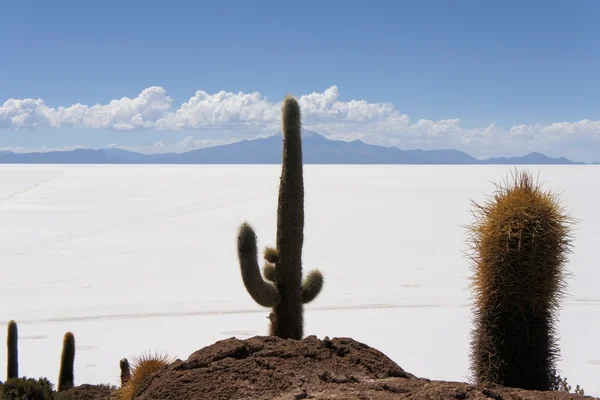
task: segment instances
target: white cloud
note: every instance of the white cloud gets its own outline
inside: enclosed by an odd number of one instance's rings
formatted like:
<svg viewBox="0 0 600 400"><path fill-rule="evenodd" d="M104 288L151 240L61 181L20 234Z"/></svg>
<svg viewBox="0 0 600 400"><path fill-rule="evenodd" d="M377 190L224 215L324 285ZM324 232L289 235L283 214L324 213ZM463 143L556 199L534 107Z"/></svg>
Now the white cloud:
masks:
<svg viewBox="0 0 600 400"><path fill-rule="evenodd" d="M184 103L174 113L166 113L154 123L157 128L168 129L192 129L208 127L230 126L237 124L251 124L256 125L274 123L280 115L276 105L267 101L257 92L248 94L242 93L228 93L224 91L211 95L203 91L197 91L194 96Z"/></svg>
<svg viewBox="0 0 600 400"><path fill-rule="evenodd" d="M239 140L234 138L221 140L217 139L197 139L192 136L187 136L179 141L166 143L162 140L160 140L150 144L140 145L127 145L112 143L107 146L106 147L148 154L171 153L171 152L178 153L186 152L191 150L203 148L235 142Z"/></svg>
<svg viewBox="0 0 600 400"><path fill-rule="evenodd" d="M179 141L176 146L178 152L210 147L220 145L231 143L238 141L238 139L233 138L220 140L218 139L196 139L192 136L187 136L187 137Z"/></svg>
<svg viewBox="0 0 600 400"><path fill-rule="evenodd" d="M565 138L575 138L583 136L597 140L600 139L600 121L592 121L585 119L573 123L565 122L557 122L546 126L541 124L523 125L513 126L510 131L510 135L515 136L521 136L531 138L542 137L547 140L555 140Z"/></svg>
<svg viewBox="0 0 600 400"><path fill-rule="evenodd" d="M13 146L15 147L8 146L4 146L0 147L0 151L7 151L15 153L39 153L57 151L69 151L77 149L82 149L85 147L81 145L74 145L76 146L54 147L49 147L45 146L37 147L33 147Z"/></svg>
<svg viewBox="0 0 600 400"><path fill-rule="evenodd" d="M97 104L92 106L77 104L67 107L60 106L56 108L48 107L42 99L8 99L0 108L0 128L26 128L30 129L41 127L53 128L66 127L109 128L119 130L129 130L149 128L153 128L157 120L164 116L170 109L172 105L172 100L163 88L157 87L151 87L144 90L135 98L124 97L110 102L104 105Z"/></svg>
<svg viewBox="0 0 600 400"><path fill-rule="evenodd" d="M164 153L169 152L169 146L166 146L162 140L160 140L148 145L132 145L132 146L113 143L109 144L106 148L113 148L135 152L150 154Z"/></svg>
<svg viewBox="0 0 600 400"><path fill-rule="evenodd" d="M122 131L146 130L199 130L223 133L221 138L206 140L198 140L191 137L183 139L175 146L159 142L153 146L154 151L176 148L180 151L233 141L233 137L239 138L249 134L262 136L274 133L280 126L280 102L273 102L257 92L247 93L220 92L212 94L200 90L177 108L164 88L154 86L144 90L134 98L124 97L105 104L60 106L55 108L47 106L43 99L9 99L0 106L0 128L9 129L66 128L98 128ZM298 97L302 112L304 127L338 139L359 139L376 144L407 147L448 147L470 149L476 147L484 151L504 151L508 149L542 148L558 141L572 142L581 139L595 143L600 142L600 121L584 120L573 122L558 122L550 124L522 124L504 128L492 123L486 127L476 128L464 128L459 119L448 119L436 121L427 119L412 121L408 115L401 113L392 103L373 103L366 100L341 101L337 86L332 86L321 93L315 92Z"/></svg>
<svg viewBox="0 0 600 400"><path fill-rule="evenodd" d="M192 136L187 136L187 137L178 142L177 145L178 148L183 148L183 149L192 147L194 143L194 137Z"/></svg>
<svg viewBox="0 0 600 400"><path fill-rule="evenodd" d="M124 97L104 105L97 104L93 106L78 104L67 107L49 108L42 99L9 99L0 108L0 127L9 129L20 128L32 129L40 127L74 127L101 128L118 130L227 128L232 129L247 127L260 130L277 129L280 122L280 102L270 101L257 92L249 93L234 93L221 91L215 94L199 91L174 111L172 100L161 87L149 87L134 98ZM454 130L459 120L436 121L421 120L411 126L408 116L399 112L391 103L370 103L365 100L340 101L338 88L333 86L321 93L316 92L298 97L303 116L303 123L307 126L322 127L325 132L348 129L352 132L365 128L380 132L391 132L408 129L417 135L430 135L437 136L449 129Z"/></svg>
<svg viewBox="0 0 600 400"><path fill-rule="evenodd" d="M475 129L465 130L462 137L462 142L466 144L478 144L485 143L485 141L490 139L494 137L500 137L503 133L503 128L497 127L495 123L491 123L489 126L484 129Z"/></svg>

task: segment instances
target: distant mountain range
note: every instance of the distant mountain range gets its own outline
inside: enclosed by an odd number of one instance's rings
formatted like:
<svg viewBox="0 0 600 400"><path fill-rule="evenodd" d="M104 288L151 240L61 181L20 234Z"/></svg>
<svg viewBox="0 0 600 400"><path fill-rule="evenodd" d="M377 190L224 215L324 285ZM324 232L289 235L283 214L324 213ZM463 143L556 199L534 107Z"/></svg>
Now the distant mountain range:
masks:
<svg viewBox="0 0 600 400"><path fill-rule="evenodd" d="M183 153L143 154L114 148L102 149L77 149L69 151L58 151L26 153L0 152L0 163L49 164L277 164L281 163L282 137L280 133L271 137L240 141L234 143L193 150ZM496 164L527 165L536 164L568 165L585 163L572 161L565 158L552 158L540 153L532 153L517 157L504 157L479 160L463 152L455 150L403 150L396 148L368 144L358 140L348 142L328 139L315 132L303 131L303 159L305 164L446 164L461 165L481 164L485 165Z"/></svg>

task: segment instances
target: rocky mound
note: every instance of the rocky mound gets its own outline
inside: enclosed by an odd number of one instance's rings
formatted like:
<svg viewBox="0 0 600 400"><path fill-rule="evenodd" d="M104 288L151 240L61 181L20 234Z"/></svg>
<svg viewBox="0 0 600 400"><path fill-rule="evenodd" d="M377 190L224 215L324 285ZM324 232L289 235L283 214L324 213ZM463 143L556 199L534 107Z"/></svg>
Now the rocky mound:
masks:
<svg viewBox="0 0 600 400"><path fill-rule="evenodd" d="M118 400L117 394L115 388L107 385L94 385L85 384L75 387L64 392L67 394L66 399L71 400Z"/></svg>
<svg viewBox="0 0 600 400"><path fill-rule="evenodd" d="M232 338L217 342L192 354L184 361L178 360L145 379L135 393L135 399L142 400L215 400L354 399L368 400L410 398L421 399L482 399L491 398L496 400L559 399L586 398L562 392L537 392L497 387L479 387L463 383L432 381L412 376L378 350L348 338L339 338L319 340L314 335L299 341L257 336L246 340Z"/></svg>

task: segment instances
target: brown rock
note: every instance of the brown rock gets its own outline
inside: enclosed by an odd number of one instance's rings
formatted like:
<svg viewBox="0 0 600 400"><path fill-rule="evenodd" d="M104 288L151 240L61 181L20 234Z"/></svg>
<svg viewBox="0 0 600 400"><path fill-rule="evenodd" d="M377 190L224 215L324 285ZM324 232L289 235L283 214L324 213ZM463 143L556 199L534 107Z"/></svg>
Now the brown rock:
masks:
<svg viewBox="0 0 600 400"><path fill-rule="evenodd" d="M66 398L70 400L116 400L116 388L108 385L94 385L85 384L72 388L61 393L67 394Z"/></svg>
<svg viewBox="0 0 600 400"><path fill-rule="evenodd" d="M464 383L432 381L416 377L406 372L389 358L377 350L349 338L318 339L313 335L299 341L274 337L263 337L257 336L246 340L226 339L195 352L185 361L178 360L144 380L135 395L136 400L243 400L353 399L362 400L375 400L409 398L420 399L451 399L455 400L474 399L515 400L582 399L587 397L561 392L538 392L499 387L479 387Z"/></svg>

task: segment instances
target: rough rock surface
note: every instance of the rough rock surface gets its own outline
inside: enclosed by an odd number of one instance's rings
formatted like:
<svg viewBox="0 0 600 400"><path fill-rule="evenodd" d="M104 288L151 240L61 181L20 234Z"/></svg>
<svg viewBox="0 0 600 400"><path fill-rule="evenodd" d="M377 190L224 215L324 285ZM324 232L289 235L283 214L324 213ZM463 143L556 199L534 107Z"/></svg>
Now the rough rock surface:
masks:
<svg viewBox="0 0 600 400"><path fill-rule="evenodd" d="M115 388L107 385L94 385L84 384L76 387L63 392L67 394L69 399L76 400L117 400Z"/></svg>
<svg viewBox="0 0 600 400"><path fill-rule="evenodd" d="M257 336L246 340L232 338L223 340L195 352L185 361L178 360L144 380L134 396L138 400L215 400L352 399L369 400L410 398L417 399L459 399L529 400L548 399L583 399L587 397L560 392L538 392L498 387L479 387L465 383L432 381L416 377L408 373L378 350L348 338L321 339L311 336L299 341ZM73 400L88 399L87 397L77 397Z"/></svg>

